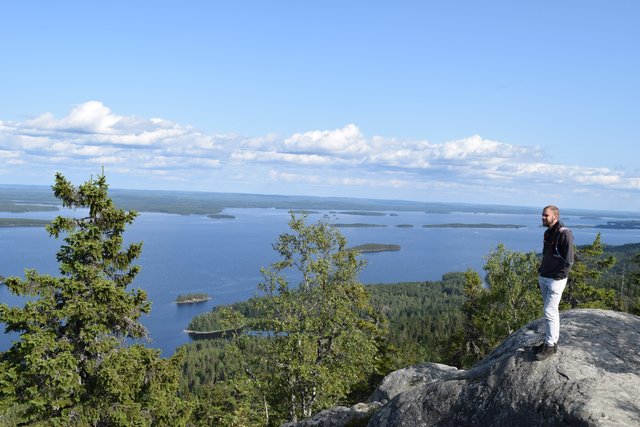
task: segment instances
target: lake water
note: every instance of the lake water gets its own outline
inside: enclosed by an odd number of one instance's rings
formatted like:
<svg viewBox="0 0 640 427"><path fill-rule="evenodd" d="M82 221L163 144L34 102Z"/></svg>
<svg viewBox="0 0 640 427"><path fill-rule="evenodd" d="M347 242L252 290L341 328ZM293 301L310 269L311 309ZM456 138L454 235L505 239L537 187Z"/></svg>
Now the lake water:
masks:
<svg viewBox="0 0 640 427"><path fill-rule="evenodd" d="M141 318L150 333L152 347L160 348L165 356L172 354L176 347L189 341L185 329L192 317L215 306L244 300L256 294L258 284L261 280L260 270L278 259L272 246L279 234L288 231L289 214L284 209L227 209L224 213L234 215L236 219L213 219L197 215L185 216L143 212L126 231L126 241L144 241L143 254L137 262L142 268L133 285L145 289L153 304L151 313ZM401 251L364 254L367 265L359 277L363 283L385 283L407 281L439 280L444 273L472 268L482 273L485 256L501 242L509 249L519 251L541 251L543 230L539 215L469 213L429 214L421 212L388 212L383 216L357 216L326 211L308 215L308 224L324 218L332 223L362 223L386 225L374 228L340 228L350 246L371 243L399 244ZM62 242L49 237L43 228L0 228L0 275L23 277L24 268L34 268L41 272L58 276L55 254ZM615 245L640 242L640 230L605 230L573 228L576 244L590 244L600 230L604 243ZM525 225L519 229L469 229L423 228L422 224L483 223ZM213 299L201 304L179 305L174 302L179 293L208 293ZM39 212L22 214L1 213L2 217L50 219L65 212ZM568 216L562 220L569 226L602 224L609 218L589 219ZM1 301L13 305L21 304L21 300L10 294L5 286L0 286ZM15 337L0 333L0 351L6 350ZM414 227L396 227L403 223Z"/></svg>

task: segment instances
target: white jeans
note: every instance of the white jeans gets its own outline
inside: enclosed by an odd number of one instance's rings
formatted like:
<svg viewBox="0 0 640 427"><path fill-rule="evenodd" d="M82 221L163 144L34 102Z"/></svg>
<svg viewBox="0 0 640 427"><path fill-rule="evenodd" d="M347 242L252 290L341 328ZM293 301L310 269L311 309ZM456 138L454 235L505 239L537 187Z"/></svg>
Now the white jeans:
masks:
<svg viewBox="0 0 640 427"><path fill-rule="evenodd" d="M558 342L560 326L559 309L559 305L563 291L567 282L567 278L560 280L556 280L549 278L539 276L538 280L542 295L544 311L545 325L545 345L552 346Z"/></svg>

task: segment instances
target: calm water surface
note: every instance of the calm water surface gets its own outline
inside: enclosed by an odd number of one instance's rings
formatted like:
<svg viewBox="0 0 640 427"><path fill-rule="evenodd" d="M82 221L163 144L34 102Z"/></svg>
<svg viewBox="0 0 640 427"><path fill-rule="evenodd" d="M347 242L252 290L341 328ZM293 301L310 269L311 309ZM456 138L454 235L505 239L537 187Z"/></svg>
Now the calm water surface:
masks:
<svg viewBox="0 0 640 427"><path fill-rule="evenodd" d="M193 317L218 305L244 300L256 294L257 286L261 279L260 270L278 259L272 247L279 234L288 231L289 214L285 210L269 209L230 209L225 211L236 219L211 219L199 215L185 216L143 212L127 230L126 239L130 242L144 241L143 252L138 262L142 269L133 286L146 290L153 304L151 313L141 318L150 333L152 347L160 348L165 356L172 354L176 347L190 341L184 330ZM509 249L519 251L540 251L543 231L539 215L495 214L470 213L430 214L419 212L388 213L384 216L356 216L326 211L309 215L308 224L323 219L333 223L373 223L387 226L374 228L340 228L351 246L369 243L399 244L402 250L362 255L368 264L360 276L362 283L382 283L408 281L439 280L444 273L472 268L481 272L485 256L501 242ZM44 228L0 228L0 275L23 277L24 268L34 268L41 272L58 276L55 254L62 242L49 237ZM573 228L576 244L589 244L601 230L603 243L615 245L640 242L640 230L604 230ZM516 224L526 226L520 229L427 229L422 224L471 223ZM179 305L174 302L179 293L208 293L213 299L201 304ZM592 219L569 217L563 219L569 226L603 224L608 218ZM2 214L2 217L14 217L51 219L61 213ZM0 287L0 300L10 304L21 304L21 300L9 293L5 287ZM0 351L7 349L15 336L0 334ZM396 227L401 224L414 226L409 228Z"/></svg>

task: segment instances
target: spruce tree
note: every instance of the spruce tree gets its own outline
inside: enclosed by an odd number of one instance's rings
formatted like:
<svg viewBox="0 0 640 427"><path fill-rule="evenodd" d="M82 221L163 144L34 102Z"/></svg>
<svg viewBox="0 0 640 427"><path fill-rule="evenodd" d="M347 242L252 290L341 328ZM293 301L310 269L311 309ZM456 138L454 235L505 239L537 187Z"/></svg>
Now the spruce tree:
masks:
<svg viewBox="0 0 640 427"><path fill-rule="evenodd" d="M161 359L158 351L128 342L146 337L147 333L138 318L151 309L144 290L128 290L140 268L132 263L141 253L143 243L132 243L123 249L123 235L126 226L132 223L138 214L117 208L109 197L107 181L104 174L76 188L58 172L52 191L64 206L86 216L58 217L46 228L50 236L64 240L57 254L60 276L56 277L39 273L34 269L26 270L24 279L13 277L6 279L6 285L12 293L25 297L26 303L21 308L0 304L0 321L6 325L6 331L20 335L11 348L0 355L0 412L19 414L22 424L73 425L180 425L185 414L183 405L176 397L179 371L177 359Z"/></svg>

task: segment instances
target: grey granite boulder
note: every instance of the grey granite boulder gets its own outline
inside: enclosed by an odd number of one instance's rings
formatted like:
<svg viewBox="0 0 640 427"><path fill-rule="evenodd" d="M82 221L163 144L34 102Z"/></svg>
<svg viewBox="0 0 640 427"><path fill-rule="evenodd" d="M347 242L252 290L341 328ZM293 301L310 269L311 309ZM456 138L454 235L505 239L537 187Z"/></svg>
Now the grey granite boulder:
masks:
<svg viewBox="0 0 640 427"><path fill-rule="evenodd" d="M350 407L338 406L321 411L312 417L295 423L293 422L284 424L280 427L330 427L365 426L372 413L378 410L383 405L378 402L373 402L369 403L360 403Z"/></svg>
<svg viewBox="0 0 640 427"><path fill-rule="evenodd" d="M532 322L509 337L485 359L467 371L447 370L440 376L398 394L373 415L368 427L453 426L542 426L565 425L594 426L640 426L640 318L629 314L595 309L584 309L561 312L561 335L557 354L541 362L535 360L532 347L541 342L543 324L542 319Z"/></svg>
<svg viewBox="0 0 640 427"><path fill-rule="evenodd" d="M444 378L449 378L452 374L460 372L457 368L446 365L434 363L424 363L395 371L387 375L371 396L369 397L368 402L380 402L385 404L399 394Z"/></svg>

